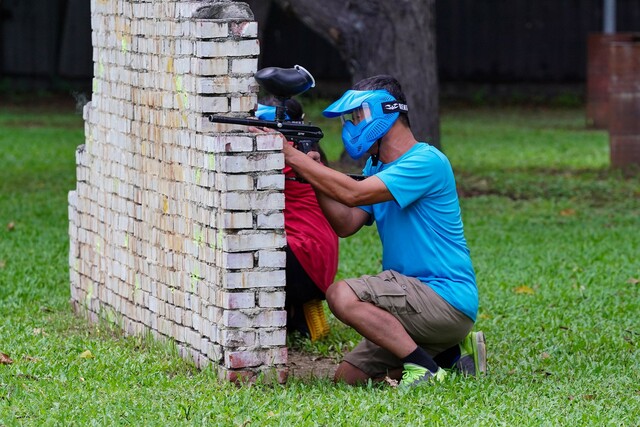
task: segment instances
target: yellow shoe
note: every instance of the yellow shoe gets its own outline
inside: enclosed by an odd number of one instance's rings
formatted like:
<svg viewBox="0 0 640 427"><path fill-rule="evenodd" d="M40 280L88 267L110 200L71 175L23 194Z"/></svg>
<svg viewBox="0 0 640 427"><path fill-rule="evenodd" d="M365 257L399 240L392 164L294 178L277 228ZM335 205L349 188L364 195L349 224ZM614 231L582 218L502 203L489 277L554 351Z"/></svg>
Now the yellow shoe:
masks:
<svg viewBox="0 0 640 427"><path fill-rule="evenodd" d="M315 341L323 338L328 335L330 329L324 311L322 301L318 299L314 299L304 304L303 309L305 318L309 331L311 341Z"/></svg>

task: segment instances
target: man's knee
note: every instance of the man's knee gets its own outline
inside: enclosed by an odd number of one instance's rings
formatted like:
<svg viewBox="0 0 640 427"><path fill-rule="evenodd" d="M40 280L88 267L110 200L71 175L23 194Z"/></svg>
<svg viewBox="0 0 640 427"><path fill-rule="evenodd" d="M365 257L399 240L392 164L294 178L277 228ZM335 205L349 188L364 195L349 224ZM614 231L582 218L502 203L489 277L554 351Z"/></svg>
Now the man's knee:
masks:
<svg viewBox="0 0 640 427"><path fill-rule="evenodd" d="M331 311L339 318L340 318L347 308L349 304L357 300L357 297L353 291L345 281L338 281L329 287L326 292L326 297L327 303Z"/></svg>
<svg viewBox="0 0 640 427"><path fill-rule="evenodd" d="M339 284L343 283L341 280L330 285L327 289L325 293L325 296L328 304L332 304L332 301L334 301L334 295L336 294L337 290L338 287L342 285Z"/></svg>
<svg viewBox="0 0 640 427"><path fill-rule="evenodd" d="M338 383L341 382L345 383L349 385L354 385L366 383L371 377L363 371L348 362L344 361L339 364L339 365L335 372L334 377L334 382Z"/></svg>
<svg viewBox="0 0 640 427"><path fill-rule="evenodd" d="M341 382L350 385L360 385L365 384L370 380L377 382L383 381L387 378L398 381L400 381L403 372L402 368L395 369L388 371L387 376L375 377L375 378L366 373L359 368L346 361L342 361L339 365L334 374L334 382L337 383Z"/></svg>

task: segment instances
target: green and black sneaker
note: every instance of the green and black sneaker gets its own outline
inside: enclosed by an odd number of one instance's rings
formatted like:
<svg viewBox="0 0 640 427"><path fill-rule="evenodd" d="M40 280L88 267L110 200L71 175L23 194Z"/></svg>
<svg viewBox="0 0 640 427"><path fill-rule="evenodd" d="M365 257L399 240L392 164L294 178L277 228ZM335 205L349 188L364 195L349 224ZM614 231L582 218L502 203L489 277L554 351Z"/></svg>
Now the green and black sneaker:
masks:
<svg viewBox="0 0 640 427"><path fill-rule="evenodd" d="M487 371L487 362L485 338L483 332L479 331L477 332L471 332L468 334L460 345L461 352L461 356L455 365L456 369L465 375L470 376L486 375Z"/></svg>
<svg viewBox="0 0 640 427"><path fill-rule="evenodd" d="M399 388L406 389L420 385L424 383L433 383L434 381L443 382L446 375L445 369L439 368L437 372L433 373L423 366L411 363L405 363L403 366L403 373Z"/></svg>

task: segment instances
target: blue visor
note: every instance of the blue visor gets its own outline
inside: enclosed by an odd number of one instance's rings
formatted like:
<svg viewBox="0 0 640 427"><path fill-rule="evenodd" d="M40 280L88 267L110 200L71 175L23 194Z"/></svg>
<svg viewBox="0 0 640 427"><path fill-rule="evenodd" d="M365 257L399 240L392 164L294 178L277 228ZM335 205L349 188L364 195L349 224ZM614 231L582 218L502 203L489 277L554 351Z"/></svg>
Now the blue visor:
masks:
<svg viewBox="0 0 640 427"><path fill-rule="evenodd" d="M276 108L275 106L270 106L259 103L257 109L254 114L256 118L263 120L273 121L275 120ZM285 120L290 120L289 116L285 112Z"/></svg>
<svg viewBox="0 0 640 427"><path fill-rule="evenodd" d="M352 90L347 90L342 96L342 97L333 103L322 112L325 117L332 118L337 117L350 112L360 107L366 100L372 100L389 101L395 99L385 90L368 90L364 91Z"/></svg>

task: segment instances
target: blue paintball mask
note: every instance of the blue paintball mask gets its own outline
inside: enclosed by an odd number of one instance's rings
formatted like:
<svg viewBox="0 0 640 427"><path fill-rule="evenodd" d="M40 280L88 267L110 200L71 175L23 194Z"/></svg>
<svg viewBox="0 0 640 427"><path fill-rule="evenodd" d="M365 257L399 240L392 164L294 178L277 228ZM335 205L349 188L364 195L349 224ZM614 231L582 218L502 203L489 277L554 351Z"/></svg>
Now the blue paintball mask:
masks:
<svg viewBox="0 0 640 427"><path fill-rule="evenodd" d="M340 116L343 122L342 137L346 152L353 158L357 160L365 154L375 142L386 134L398 118L400 113L408 113L407 105L398 102L387 90L370 90L364 91L348 90L343 96L328 107L322 112L325 117L331 118Z"/></svg>
<svg viewBox="0 0 640 427"><path fill-rule="evenodd" d="M275 106L270 106L258 103L258 107L254 114L256 118L263 120L273 121L275 120L276 108ZM289 116L285 112L285 120L290 120Z"/></svg>

